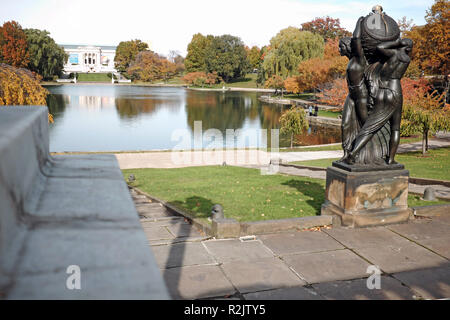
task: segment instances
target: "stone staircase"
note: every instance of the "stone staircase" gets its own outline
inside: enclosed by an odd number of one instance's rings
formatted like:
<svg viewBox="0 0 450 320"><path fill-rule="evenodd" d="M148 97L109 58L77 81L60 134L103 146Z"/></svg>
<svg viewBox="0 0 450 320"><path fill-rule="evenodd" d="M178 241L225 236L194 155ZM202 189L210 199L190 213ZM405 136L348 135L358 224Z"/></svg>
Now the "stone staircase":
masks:
<svg viewBox="0 0 450 320"><path fill-rule="evenodd" d="M163 245L175 243L190 242L195 242L208 239L209 237L199 230L184 217L176 214L167 209L164 205L151 199L144 195L140 194L133 189L130 189L130 193L138 213L140 221L148 240L149 245Z"/></svg>

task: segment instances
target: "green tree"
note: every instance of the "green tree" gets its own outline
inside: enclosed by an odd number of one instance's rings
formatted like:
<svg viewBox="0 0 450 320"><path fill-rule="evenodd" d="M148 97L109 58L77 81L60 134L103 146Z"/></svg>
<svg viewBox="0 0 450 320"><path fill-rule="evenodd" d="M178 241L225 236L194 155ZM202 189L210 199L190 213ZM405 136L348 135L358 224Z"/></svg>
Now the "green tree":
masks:
<svg viewBox="0 0 450 320"><path fill-rule="evenodd" d="M260 49L256 46L251 47L253 48L247 50L247 55L249 62L250 65L252 69L259 69L261 64L261 57L262 53Z"/></svg>
<svg viewBox="0 0 450 320"><path fill-rule="evenodd" d="M282 30L274 37L270 41L270 47L265 54L262 66L265 79L267 79L273 75L278 75L284 78L297 74L298 72L297 68L300 62L316 57L322 57L324 52L324 40L320 35L312 33L308 31L301 31L294 27L289 27Z"/></svg>
<svg viewBox="0 0 450 320"><path fill-rule="evenodd" d="M55 75L60 75L63 70L65 61L66 62L68 57L63 48L59 46L55 43L54 39L49 36L49 32L44 30L32 29L24 29L27 38L28 48L30 55L30 61L28 65L29 69L41 75L45 79L50 79Z"/></svg>
<svg viewBox="0 0 450 320"><path fill-rule="evenodd" d="M293 139L294 135L302 133L303 130L308 128L308 121L306 117L305 110L302 108L295 107L285 111L281 116L279 120L280 124L280 130L281 134L290 134L290 147L293 148Z"/></svg>
<svg viewBox="0 0 450 320"><path fill-rule="evenodd" d="M248 61L244 44L239 37L228 35L223 35L212 38L205 50L205 59L206 71L210 73L216 71L219 76L226 82L242 77L249 71L250 66Z"/></svg>
<svg viewBox="0 0 450 320"><path fill-rule="evenodd" d="M205 37L200 33L196 33L198 34L193 35L191 42L188 44L186 57L184 61L185 68L187 73L194 72L206 72L205 53L206 48L214 36L209 35Z"/></svg>
<svg viewBox="0 0 450 320"><path fill-rule="evenodd" d="M148 44L143 42L137 39L136 40L126 41L120 42L116 49L116 54L114 59L116 68L119 72L126 72L126 71L139 52L144 51L148 49Z"/></svg>

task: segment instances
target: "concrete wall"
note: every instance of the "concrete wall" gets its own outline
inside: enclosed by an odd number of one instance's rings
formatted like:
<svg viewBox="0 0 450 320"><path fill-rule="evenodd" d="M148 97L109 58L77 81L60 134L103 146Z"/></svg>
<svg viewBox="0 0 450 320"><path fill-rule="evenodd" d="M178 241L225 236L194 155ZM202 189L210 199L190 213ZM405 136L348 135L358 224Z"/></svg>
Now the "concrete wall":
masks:
<svg viewBox="0 0 450 320"><path fill-rule="evenodd" d="M0 298L13 299L130 299L165 299L169 297L159 270L138 219L137 213L115 158L111 155L67 156L50 157L49 148L47 108L36 106L20 107L0 107ZM81 271L81 289L68 290L66 282L70 274L66 272L69 265L78 265Z"/></svg>

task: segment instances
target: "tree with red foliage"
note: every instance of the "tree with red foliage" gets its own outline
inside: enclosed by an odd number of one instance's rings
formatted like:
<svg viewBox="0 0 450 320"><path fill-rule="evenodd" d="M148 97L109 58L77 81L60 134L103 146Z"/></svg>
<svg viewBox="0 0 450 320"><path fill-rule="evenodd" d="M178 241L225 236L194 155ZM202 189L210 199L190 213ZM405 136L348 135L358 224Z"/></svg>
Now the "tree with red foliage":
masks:
<svg viewBox="0 0 450 320"><path fill-rule="evenodd" d="M330 39L341 38L347 36L351 36L350 32L340 26L340 18L335 19L328 16L324 17L317 17L313 20L308 22L302 23L302 31L308 31L319 34L326 40Z"/></svg>
<svg viewBox="0 0 450 320"><path fill-rule="evenodd" d="M25 67L28 65L30 58L28 50L27 38L25 33L19 23L15 21L9 21L4 23L2 27L0 27L0 62L8 64L18 68Z"/></svg>

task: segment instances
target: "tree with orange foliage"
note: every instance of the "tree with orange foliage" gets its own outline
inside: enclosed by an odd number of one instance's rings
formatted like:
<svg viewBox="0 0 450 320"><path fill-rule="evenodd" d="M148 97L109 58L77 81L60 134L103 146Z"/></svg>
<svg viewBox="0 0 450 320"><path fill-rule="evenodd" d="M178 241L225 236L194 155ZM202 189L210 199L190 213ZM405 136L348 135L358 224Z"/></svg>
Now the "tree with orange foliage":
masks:
<svg viewBox="0 0 450 320"><path fill-rule="evenodd" d="M191 72L182 77L181 80L185 82L186 84L191 85L202 87L204 87L204 85L213 85L222 81L222 77L218 76L217 72L208 73L202 72Z"/></svg>
<svg viewBox="0 0 450 320"><path fill-rule="evenodd" d="M340 26L340 18L335 19L328 16L325 17L317 17L313 20L308 22L302 23L301 27L302 26L301 30L305 31L309 31L321 35L325 40L345 37L346 36L351 36L350 32Z"/></svg>
<svg viewBox="0 0 450 320"><path fill-rule="evenodd" d="M17 68L0 62L0 105L46 105L46 98L49 92L41 86L39 76L24 68ZM49 121L53 123L53 118L51 114L49 114Z"/></svg>
<svg viewBox="0 0 450 320"><path fill-rule="evenodd" d="M27 38L25 33L22 29L19 23L15 21L9 21L4 23L2 27L0 27L0 62L5 63L11 65L15 67L25 67L28 65L30 56L28 50Z"/></svg>
<svg viewBox="0 0 450 320"><path fill-rule="evenodd" d="M134 61L130 65L127 70L127 74L133 79L145 81L163 80L165 81L170 78L174 76L176 72L176 67L175 63L169 61L165 58L151 51L140 51L137 55Z"/></svg>
<svg viewBox="0 0 450 320"><path fill-rule="evenodd" d="M288 77L284 82L284 87L285 87L287 92L291 92L295 94L297 94L301 92L301 87L297 78L297 77L293 76L295 77Z"/></svg>
<svg viewBox="0 0 450 320"><path fill-rule="evenodd" d="M318 94L318 101L324 104L340 107L342 109L348 94L348 89L346 80L343 78L338 78L334 80Z"/></svg>
<svg viewBox="0 0 450 320"><path fill-rule="evenodd" d="M423 26L413 26L408 30L404 30L405 37L412 39L414 43L412 54L412 62L416 61L422 70L432 74L448 75L450 72L450 43L450 1L446 0L436 0L435 2L427 12L425 19L427 23Z"/></svg>

